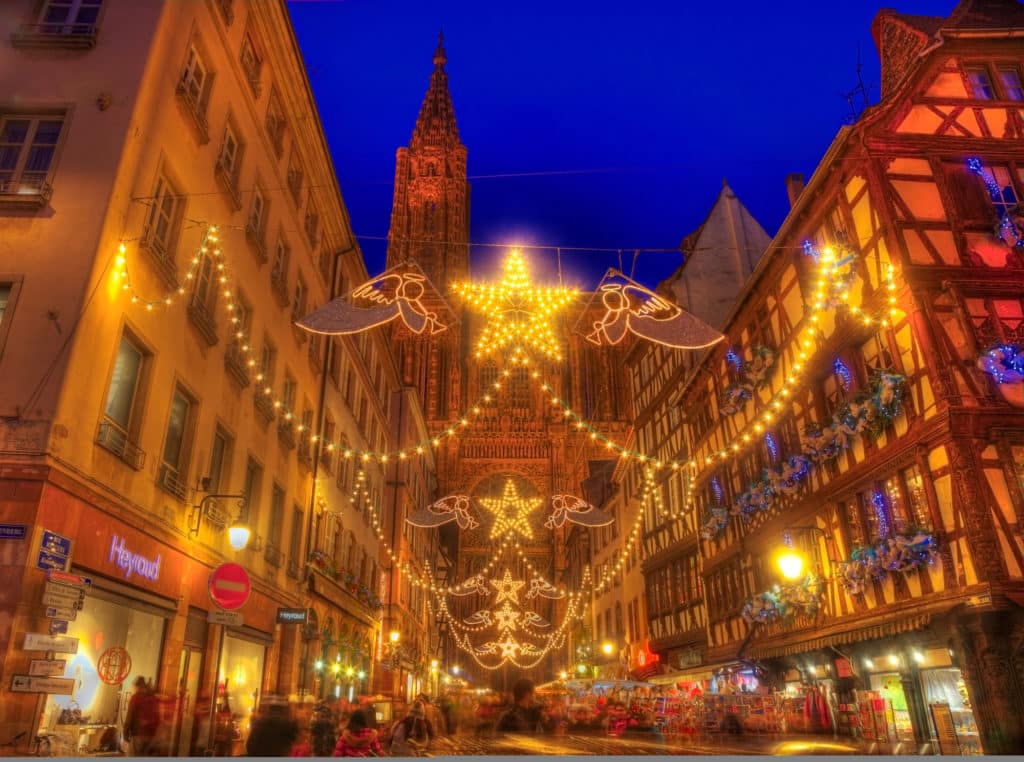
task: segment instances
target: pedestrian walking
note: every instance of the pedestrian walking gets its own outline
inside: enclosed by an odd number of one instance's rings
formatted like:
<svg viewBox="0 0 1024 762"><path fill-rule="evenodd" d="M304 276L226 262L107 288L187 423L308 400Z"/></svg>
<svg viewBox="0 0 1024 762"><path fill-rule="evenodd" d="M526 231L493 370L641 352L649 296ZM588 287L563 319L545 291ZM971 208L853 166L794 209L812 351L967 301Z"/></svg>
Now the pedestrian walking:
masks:
<svg viewBox="0 0 1024 762"><path fill-rule="evenodd" d="M351 714L346 728L342 731L335 748L333 756L340 757L354 757L383 756L383 750L379 741L377 732L369 727L364 710L356 710Z"/></svg>

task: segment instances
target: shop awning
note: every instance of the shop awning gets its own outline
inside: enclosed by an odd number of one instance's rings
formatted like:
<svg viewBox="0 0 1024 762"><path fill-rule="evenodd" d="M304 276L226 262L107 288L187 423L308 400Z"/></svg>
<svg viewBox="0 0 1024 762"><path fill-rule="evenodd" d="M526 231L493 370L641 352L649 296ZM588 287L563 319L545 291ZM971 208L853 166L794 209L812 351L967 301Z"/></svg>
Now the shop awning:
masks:
<svg viewBox="0 0 1024 762"><path fill-rule="evenodd" d="M755 641L749 646L744 655L748 659L765 659L782 657L827 648L834 645L840 645L889 637L926 628L930 623L934 613L922 613L906 617L881 621L866 625L852 626L847 629L823 635L817 630L801 633L803 637L791 638L789 642L774 644L770 642L759 644Z"/></svg>
<svg viewBox="0 0 1024 762"><path fill-rule="evenodd" d="M732 660L704 665L690 669L673 671L651 678L649 682L662 685L673 685L678 683L695 682L712 679L717 671L724 667L731 666L738 666L740 662Z"/></svg>

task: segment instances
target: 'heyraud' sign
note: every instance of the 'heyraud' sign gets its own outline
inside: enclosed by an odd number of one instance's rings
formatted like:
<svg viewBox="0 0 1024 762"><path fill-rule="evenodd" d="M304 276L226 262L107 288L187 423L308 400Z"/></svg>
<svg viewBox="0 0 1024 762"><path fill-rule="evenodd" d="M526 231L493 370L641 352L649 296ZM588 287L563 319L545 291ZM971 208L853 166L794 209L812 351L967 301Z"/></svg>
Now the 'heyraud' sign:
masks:
<svg viewBox="0 0 1024 762"><path fill-rule="evenodd" d="M161 555L158 554L155 560L149 560L140 554L134 553L127 549L125 545L125 539L113 534L109 560L122 570L126 579L134 574L156 582L159 578Z"/></svg>

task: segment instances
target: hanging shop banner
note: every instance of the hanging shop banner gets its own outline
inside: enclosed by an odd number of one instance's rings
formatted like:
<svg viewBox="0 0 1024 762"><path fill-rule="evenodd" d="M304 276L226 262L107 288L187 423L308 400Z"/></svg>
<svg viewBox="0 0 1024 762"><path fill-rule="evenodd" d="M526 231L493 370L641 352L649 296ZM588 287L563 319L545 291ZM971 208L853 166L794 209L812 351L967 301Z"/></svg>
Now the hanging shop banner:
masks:
<svg viewBox="0 0 1024 762"><path fill-rule="evenodd" d="M305 624L307 620L307 609L301 608L277 608L277 622L283 624Z"/></svg>

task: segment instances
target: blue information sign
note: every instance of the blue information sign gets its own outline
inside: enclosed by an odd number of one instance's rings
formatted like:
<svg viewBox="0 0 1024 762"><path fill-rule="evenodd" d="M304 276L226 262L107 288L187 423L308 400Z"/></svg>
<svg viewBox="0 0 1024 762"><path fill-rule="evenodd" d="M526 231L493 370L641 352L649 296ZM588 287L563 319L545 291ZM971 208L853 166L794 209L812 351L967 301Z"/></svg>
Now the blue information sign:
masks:
<svg viewBox="0 0 1024 762"><path fill-rule="evenodd" d="M44 530L41 542L41 549L55 555L70 556L71 550L71 540L48 530Z"/></svg>
<svg viewBox="0 0 1024 762"><path fill-rule="evenodd" d="M50 635L60 635L67 634L69 625L68 621L52 619L49 625L49 631Z"/></svg>
<svg viewBox="0 0 1024 762"><path fill-rule="evenodd" d="M61 571L65 570L68 560L67 556L63 556L50 553L46 551L40 551L37 560L37 568L44 570L56 570Z"/></svg>
<svg viewBox="0 0 1024 762"><path fill-rule="evenodd" d="M27 534L27 527L23 524L0 524L0 540L21 540L26 538Z"/></svg>

